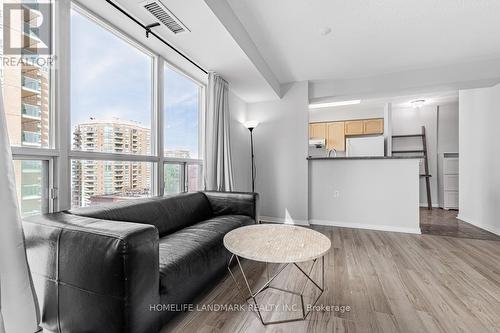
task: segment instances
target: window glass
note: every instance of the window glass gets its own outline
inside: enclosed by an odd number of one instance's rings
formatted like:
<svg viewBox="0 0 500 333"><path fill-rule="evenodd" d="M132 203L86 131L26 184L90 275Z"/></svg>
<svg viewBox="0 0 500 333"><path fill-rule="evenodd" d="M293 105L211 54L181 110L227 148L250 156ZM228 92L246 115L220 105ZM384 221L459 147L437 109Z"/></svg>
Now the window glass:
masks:
<svg viewBox="0 0 500 333"><path fill-rule="evenodd" d="M199 96L200 89L199 85L192 80L165 65L164 74L164 104L165 108L164 117L164 144L166 157L187 158L199 158Z"/></svg>
<svg viewBox="0 0 500 333"><path fill-rule="evenodd" d="M51 19L50 2L42 4L22 2L17 3L13 2L5 3L0 20L0 54L2 60L0 80L3 91L4 106L10 143L13 146L22 146L36 148L50 148L50 137L51 89L50 70L53 59L50 54L50 41ZM43 22L40 29L32 28ZM4 41L4 28L6 37Z"/></svg>
<svg viewBox="0 0 500 333"><path fill-rule="evenodd" d="M48 161L34 160L13 160L16 181L17 193L22 217L49 212L48 211L48 190L49 186L48 181Z"/></svg>
<svg viewBox="0 0 500 333"><path fill-rule="evenodd" d="M164 195L174 194L182 192L182 179L183 165L178 163L164 163Z"/></svg>
<svg viewBox="0 0 500 333"><path fill-rule="evenodd" d="M200 191L202 187L201 180L202 182L202 166L199 164L188 164L187 169L187 191L189 192L193 192Z"/></svg>
<svg viewBox="0 0 500 333"><path fill-rule="evenodd" d="M153 61L152 57L72 8L71 15L71 122L73 135L72 144L74 150L145 155L151 153L152 76Z"/></svg>
<svg viewBox="0 0 500 333"><path fill-rule="evenodd" d="M72 160L71 164L72 172L71 190L72 192L72 207L78 207L98 205L104 203L115 202L133 199L148 197L152 195L151 177L153 168L152 163L146 162L112 161L90 160Z"/></svg>

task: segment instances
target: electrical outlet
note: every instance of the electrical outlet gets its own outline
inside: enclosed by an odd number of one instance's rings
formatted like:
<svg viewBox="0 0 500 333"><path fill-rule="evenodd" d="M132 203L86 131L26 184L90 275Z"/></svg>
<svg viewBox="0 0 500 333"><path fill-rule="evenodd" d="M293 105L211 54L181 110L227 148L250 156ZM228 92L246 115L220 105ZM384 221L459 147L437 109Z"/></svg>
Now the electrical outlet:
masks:
<svg viewBox="0 0 500 333"><path fill-rule="evenodd" d="M340 196L340 191L339 190L335 190L333 194L334 198L339 198Z"/></svg>

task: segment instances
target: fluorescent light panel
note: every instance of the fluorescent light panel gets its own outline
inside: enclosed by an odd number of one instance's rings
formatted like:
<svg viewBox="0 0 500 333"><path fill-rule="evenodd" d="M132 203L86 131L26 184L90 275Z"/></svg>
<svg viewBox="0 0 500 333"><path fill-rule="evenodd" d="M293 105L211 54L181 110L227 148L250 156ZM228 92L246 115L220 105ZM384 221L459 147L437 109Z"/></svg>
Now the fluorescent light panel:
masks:
<svg viewBox="0 0 500 333"><path fill-rule="evenodd" d="M360 104L361 102L361 100L346 100L348 101L329 102L325 103L309 104L309 108L312 109L330 107L342 106Z"/></svg>

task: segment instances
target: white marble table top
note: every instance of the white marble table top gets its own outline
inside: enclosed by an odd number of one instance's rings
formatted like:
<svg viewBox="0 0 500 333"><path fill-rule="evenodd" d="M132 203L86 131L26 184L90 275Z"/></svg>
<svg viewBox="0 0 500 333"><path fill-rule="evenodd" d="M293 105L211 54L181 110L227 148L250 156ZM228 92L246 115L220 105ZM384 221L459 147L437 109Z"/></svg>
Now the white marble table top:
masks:
<svg viewBox="0 0 500 333"><path fill-rule="evenodd" d="M226 234L224 238L224 246L232 253L240 257L257 261L272 263L294 263L312 260L321 257L329 251L331 244L329 238L318 232L304 227L289 225L265 224L254 225L237 228Z"/></svg>

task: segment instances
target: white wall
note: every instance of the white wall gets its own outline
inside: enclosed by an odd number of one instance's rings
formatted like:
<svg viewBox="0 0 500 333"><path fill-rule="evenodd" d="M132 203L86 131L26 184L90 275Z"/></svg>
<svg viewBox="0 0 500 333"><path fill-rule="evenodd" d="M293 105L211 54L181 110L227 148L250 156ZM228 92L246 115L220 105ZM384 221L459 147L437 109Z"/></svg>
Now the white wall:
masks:
<svg viewBox="0 0 500 333"><path fill-rule="evenodd" d="M302 224L307 223L308 215L308 163L306 159L308 151L308 82L299 82L282 86L283 100L248 104L247 109L247 119L261 122L254 131L256 170L256 192L260 193L261 211L261 218L272 221Z"/></svg>
<svg viewBox="0 0 500 333"><path fill-rule="evenodd" d="M500 84L489 88L485 88L469 90L461 90L459 94L459 167L460 171L459 194L459 218L467 222L496 233L500 235L500 147L498 133L498 125L500 121Z"/></svg>
<svg viewBox="0 0 500 333"><path fill-rule="evenodd" d="M354 106L348 107L331 107L327 108L313 109L309 111L309 122L339 121L359 119L380 118L384 118L384 105L378 105L380 106L366 107L358 107Z"/></svg>
<svg viewBox="0 0 500 333"><path fill-rule="evenodd" d="M440 106L438 117L438 153L451 152L458 152L459 148L459 114L458 110L459 108L458 103L452 103Z"/></svg>
<svg viewBox="0 0 500 333"><path fill-rule="evenodd" d="M310 223L316 224L390 231L414 233L420 233L419 223L418 170L418 159L371 159L366 160L310 160Z"/></svg>
<svg viewBox="0 0 500 333"><path fill-rule="evenodd" d="M230 139L233 168L234 186L234 191L251 191L251 164L250 141L249 131L243 124L246 120L247 104L230 90L229 97L230 125Z"/></svg>

